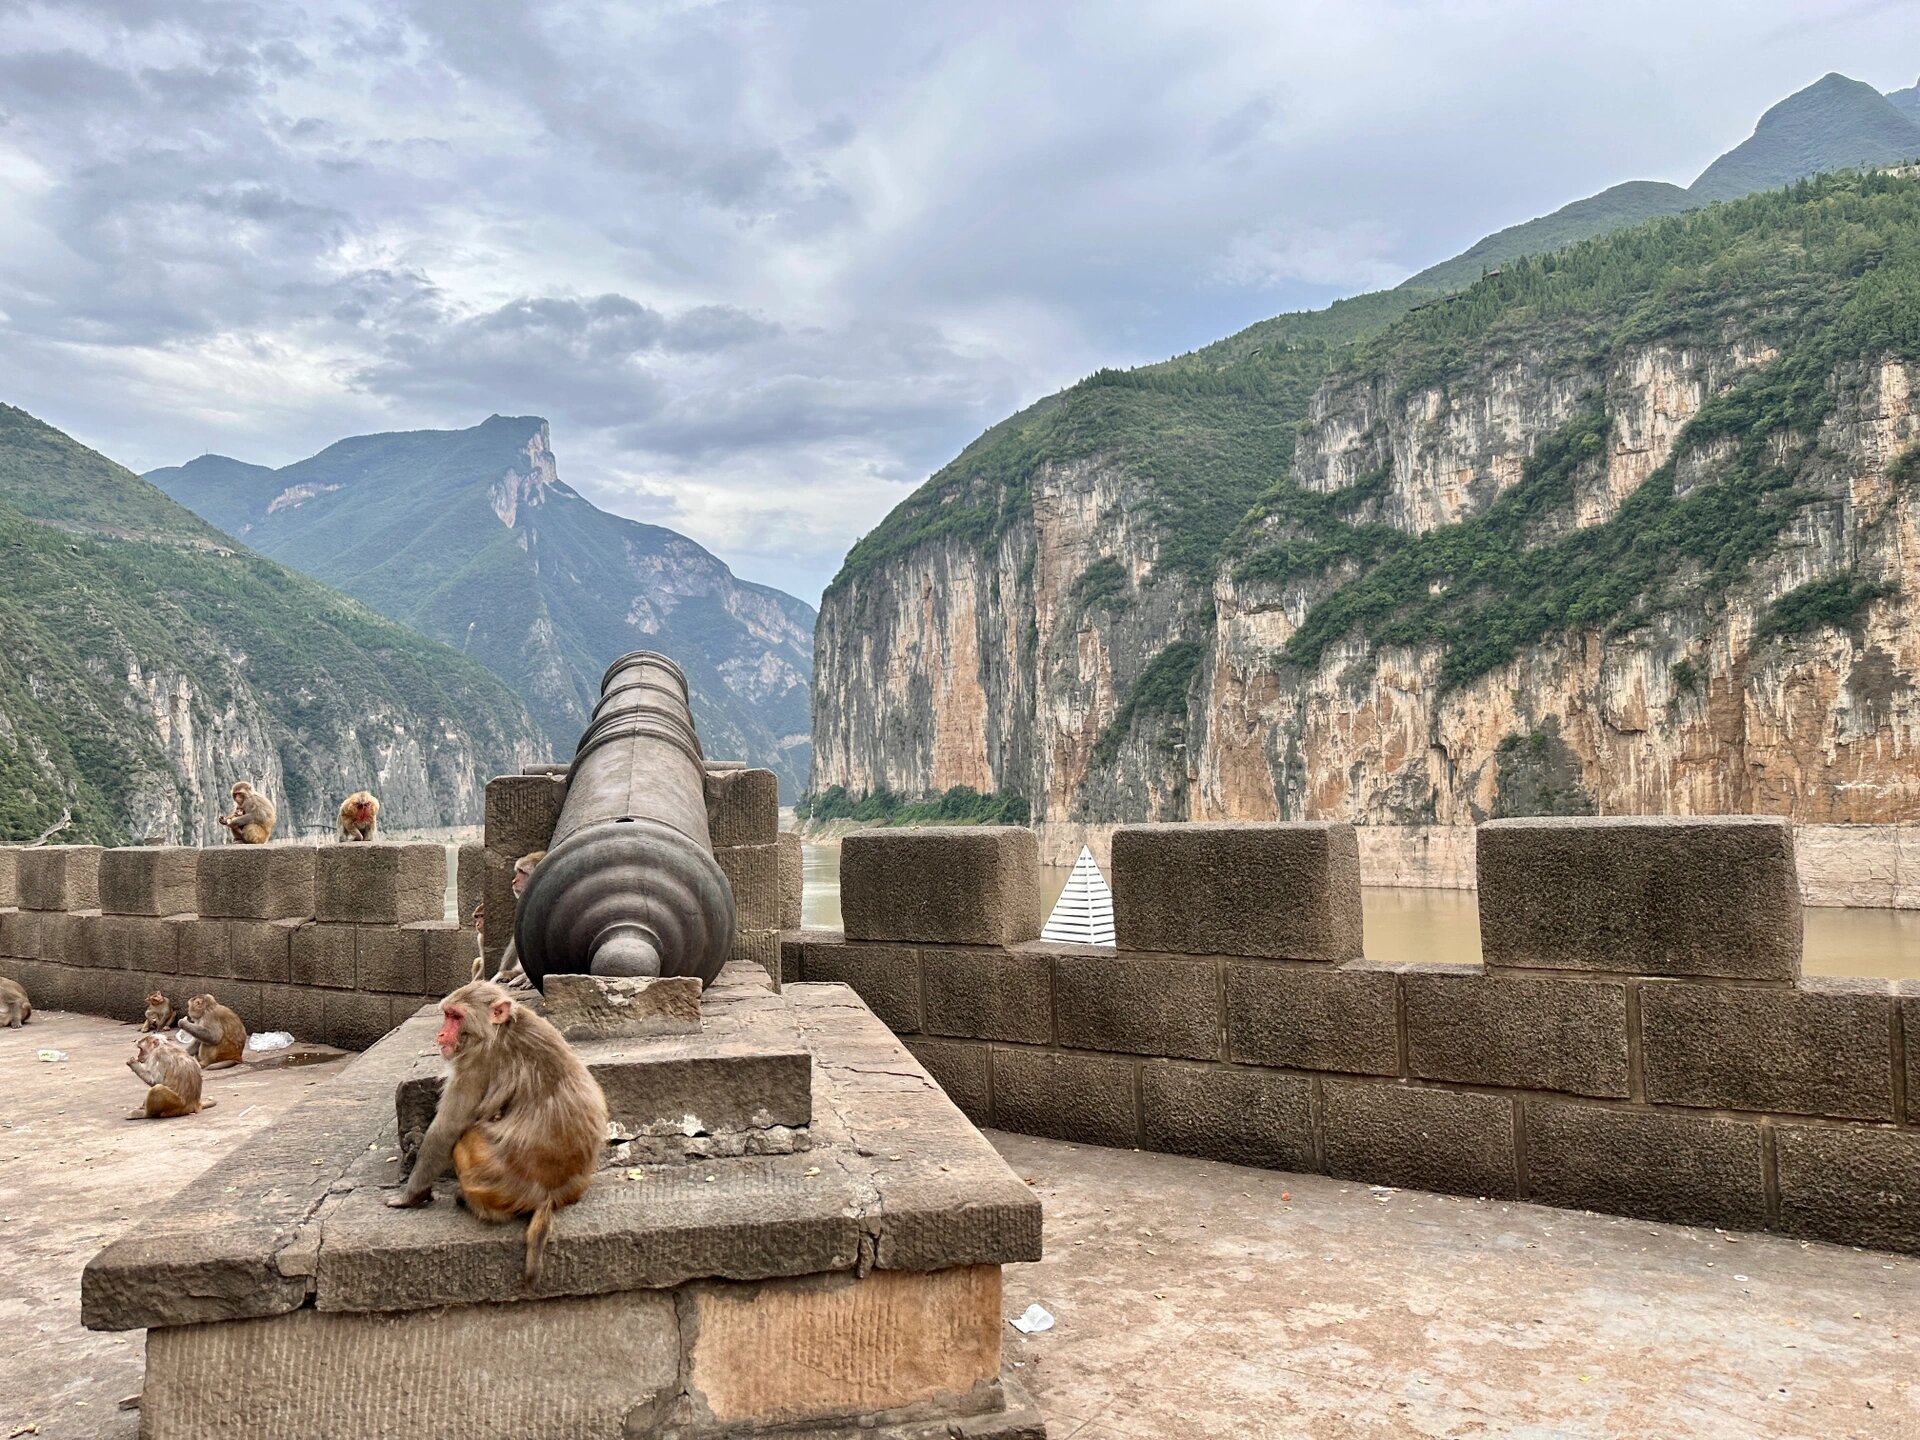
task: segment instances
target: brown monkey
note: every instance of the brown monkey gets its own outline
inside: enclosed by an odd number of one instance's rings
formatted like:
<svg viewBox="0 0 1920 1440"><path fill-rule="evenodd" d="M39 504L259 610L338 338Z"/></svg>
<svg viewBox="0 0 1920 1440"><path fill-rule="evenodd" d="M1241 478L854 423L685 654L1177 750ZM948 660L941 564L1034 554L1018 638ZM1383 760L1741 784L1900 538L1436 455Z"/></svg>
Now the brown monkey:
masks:
<svg viewBox="0 0 1920 1440"><path fill-rule="evenodd" d="M370 792L363 790L349 796L341 805L338 814L337 839L341 842L374 841L380 802Z"/></svg>
<svg viewBox="0 0 1920 1440"><path fill-rule="evenodd" d="M236 843L253 844L266 843L272 834L276 819L275 807L266 796L254 790L247 781L234 783L230 793L234 804L233 814L217 817L219 824L228 829Z"/></svg>
<svg viewBox="0 0 1920 1440"><path fill-rule="evenodd" d="M151 1086L142 1108L130 1112L128 1119L167 1118L194 1114L217 1103L201 1099L202 1081L200 1068L182 1047L157 1035L145 1035L137 1043L134 1057L126 1063L134 1074Z"/></svg>
<svg viewBox="0 0 1920 1440"><path fill-rule="evenodd" d="M0 1023L4 1023L4 1028L19 1028L31 1018L32 1008L28 995L19 983L7 977L0 977Z"/></svg>
<svg viewBox="0 0 1920 1440"><path fill-rule="evenodd" d="M435 1040L452 1069L403 1191L386 1203L397 1208L426 1204L451 1159L466 1207L480 1219L494 1224L519 1214L531 1214L524 1275L529 1286L540 1277L545 1246L556 1210L577 1201L588 1187L606 1144L608 1112L602 1089L550 1021L517 1003L505 989L489 982L474 982L452 993L442 1003L443 1023Z"/></svg>
<svg viewBox="0 0 1920 1440"><path fill-rule="evenodd" d="M148 994L144 1021L141 1027L143 1032L158 1032L172 1028L177 1013L164 992L155 991Z"/></svg>
<svg viewBox="0 0 1920 1440"><path fill-rule="evenodd" d="M510 937L493 979L495 983L516 988L529 988L517 954L517 943ZM522 856L515 863L511 886L516 906L533 871L548 853L543 849ZM475 907L473 921L477 937L484 934L484 899ZM484 946L474 960L471 976L476 981L481 978L484 967Z"/></svg>
<svg viewBox="0 0 1920 1440"><path fill-rule="evenodd" d="M186 1015L179 1020L179 1026L195 1039L186 1052L198 1059L203 1069L223 1068L241 1062L248 1036L247 1028L234 1011L218 1002L212 994L200 994L190 998Z"/></svg>

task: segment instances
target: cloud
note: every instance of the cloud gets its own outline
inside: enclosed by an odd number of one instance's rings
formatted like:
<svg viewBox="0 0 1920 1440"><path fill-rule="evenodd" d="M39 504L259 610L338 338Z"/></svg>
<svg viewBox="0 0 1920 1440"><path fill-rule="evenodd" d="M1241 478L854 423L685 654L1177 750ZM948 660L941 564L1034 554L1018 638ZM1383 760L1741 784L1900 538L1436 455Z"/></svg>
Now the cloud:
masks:
<svg viewBox="0 0 1920 1440"><path fill-rule="evenodd" d="M1469 0L1437 14L1396 0L1249 7L1231 0L902 7L885 0L608 5L574 1L0 0L0 400L23 405L139 469L212 450L283 465L351 432L472 425L491 412L547 415L564 476L597 503L683 530L751 575L813 598L854 538L990 423L1099 366L1163 359L1274 313L1395 281L1494 230L1630 177L1687 179L1779 97L1835 68L1885 87L1909 83L1920 23L1913 6L1834 6L1814 22L1794 0L1540 8L1523 0Z"/></svg>

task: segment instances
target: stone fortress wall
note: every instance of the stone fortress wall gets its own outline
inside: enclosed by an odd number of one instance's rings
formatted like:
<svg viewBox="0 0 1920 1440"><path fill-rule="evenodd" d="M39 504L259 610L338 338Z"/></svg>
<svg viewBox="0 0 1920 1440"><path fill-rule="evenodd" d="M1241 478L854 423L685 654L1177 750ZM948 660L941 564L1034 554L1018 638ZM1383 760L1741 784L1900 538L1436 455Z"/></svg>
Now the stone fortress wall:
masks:
<svg viewBox="0 0 1920 1440"><path fill-rule="evenodd" d="M490 973L511 934L513 861L545 846L558 816L563 783L551 773L500 777L487 786L487 844L460 846L454 921L446 920L447 860L442 844L347 844L296 842L206 847L0 846L0 973L21 981L36 1006L139 1022L150 990L163 990L182 1012L191 995L211 992L252 1030L285 1030L302 1039L361 1051L420 1009L468 982L478 942L469 918L483 894L489 915L504 917L485 932ZM734 887L741 926L734 955L776 970L778 926L798 926L801 857L797 837L779 842L775 776L769 771L711 766L706 793L716 855Z"/></svg>
<svg viewBox="0 0 1920 1440"><path fill-rule="evenodd" d="M1138 1147L1345 1179L1920 1251L1920 993L1918 983L1802 978L1794 828L1776 819L1495 821L1478 829L1476 848L1484 965L1375 964L1361 958L1360 852L1354 827L1337 823L1121 826L1111 841L1117 951L1041 943L1036 838L1020 829L873 830L846 837L841 858L842 931L783 936L784 978L850 984L977 1124L1103 1146Z"/></svg>

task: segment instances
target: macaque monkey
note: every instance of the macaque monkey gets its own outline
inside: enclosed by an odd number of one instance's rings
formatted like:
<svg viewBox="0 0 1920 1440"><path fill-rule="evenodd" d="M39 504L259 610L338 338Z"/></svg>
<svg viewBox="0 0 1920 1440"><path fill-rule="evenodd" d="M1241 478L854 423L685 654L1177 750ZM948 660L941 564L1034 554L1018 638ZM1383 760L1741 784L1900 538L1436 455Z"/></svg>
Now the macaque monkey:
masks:
<svg viewBox="0 0 1920 1440"><path fill-rule="evenodd" d="M381 803L370 792L363 790L348 796L339 808L337 838L341 842L373 842Z"/></svg>
<svg viewBox="0 0 1920 1440"><path fill-rule="evenodd" d="M494 983L510 987L528 987L524 972L518 958L516 942L510 937L493 979ZM539 850L520 857L515 863L511 886L516 906L533 871L545 857L547 851ZM484 935L484 899L474 908L473 921L477 937ZM477 981L482 977L485 961L483 944L473 963L471 978Z"/></svg>
<svg viewBox="0 0 1920 1440"><path fill-rule="evenodd" d="M179 1019L179 1026L194 1038L186 1053L198 1059L202 1069L222 1068L239 1063L243 1056L248 1035L246 1027L234 1011L218 1002L212 994L200 994L189 999L187 1014Z"/></svg>
<svg viewBox="0 0 1920 1440"><path fill-rule="evenodd" d="M7 1028L20 1028L31 1018L32 1006L25 990L18 982L6 977L0 977L0 1022Z"/></svg>
<svg viewBox="0 0 1920 1440"><path fill-rule="evenodd" d="M173 1027L176 1011L163 991L155 991L148 994L144 1021L141 1027L142 1032L163 1032Z"/></svg>
<svg viewBox="0 0 1920 1440"><path fill-rule="evenodd" d="M234 783L230 793L234 804L233 814L217 817L218 823L229 830L235 843L262 844L270 839L276 820L274 804L245 781Z"/></svg>
<svg viewBox="0 0 1920 1440"><path fill-rule="evenodd" d="M126 1062L134 1074L150 1086L143 1107L129 1113L129 1119L168 1118L194 1114L215 1104L201 1099L202 1083L201 1068L184 1048L158 1035L144 1035L137 1043L134 1057Z"/></svg>
<svg viewBox="0 0 1920 1440"><path fill-rule="evenodd" d="M493 1224L530 1213L524 1276L529 1287L539 1280L546 1243L556 1211L579 1200L589 1186L606 1144L608 1111L601 1088L558 1031L545 1017L517 1004L505 989L489 982L473 982L452 993L442 1003L443 1023L435 1040L451 1068L434 1117L422 1141L404 1190L386 1202L397 1209L431 1202L433 1185L452 1160L465 1206L480 1219Z"/></svg>

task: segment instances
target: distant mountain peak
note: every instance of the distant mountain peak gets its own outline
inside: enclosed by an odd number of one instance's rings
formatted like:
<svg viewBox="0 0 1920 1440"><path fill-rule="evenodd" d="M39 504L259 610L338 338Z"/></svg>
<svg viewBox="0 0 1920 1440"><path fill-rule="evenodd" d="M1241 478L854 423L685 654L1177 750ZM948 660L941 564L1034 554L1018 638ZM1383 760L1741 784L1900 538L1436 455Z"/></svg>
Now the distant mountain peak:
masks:
<svg viewBox="0 0 1920 1440"><path fill-rule="evenodd" d="M490 497L495 515L506 528L514 529L523 507L530 509L544 504L549 489L557 489L563 494L573 493L559 484L557 462L551 448L549 426L545 420L537 420L537 430L527 438L524 451L524 468L517 463L509 466L490 486ZM502 417L489 418L488 425Z"/></svg>
<svg viewBox="0 0 1920 1440"><path fill-rule="evenodd" d="M1734 199L1758 190L1781 187L1816 173L1867 166L1894 164L1920 157L1920 126L1898 105L1866 83L1831 72L1764 111L1750 138L1713 161L1689 189L1698 202Z"/></svg>

